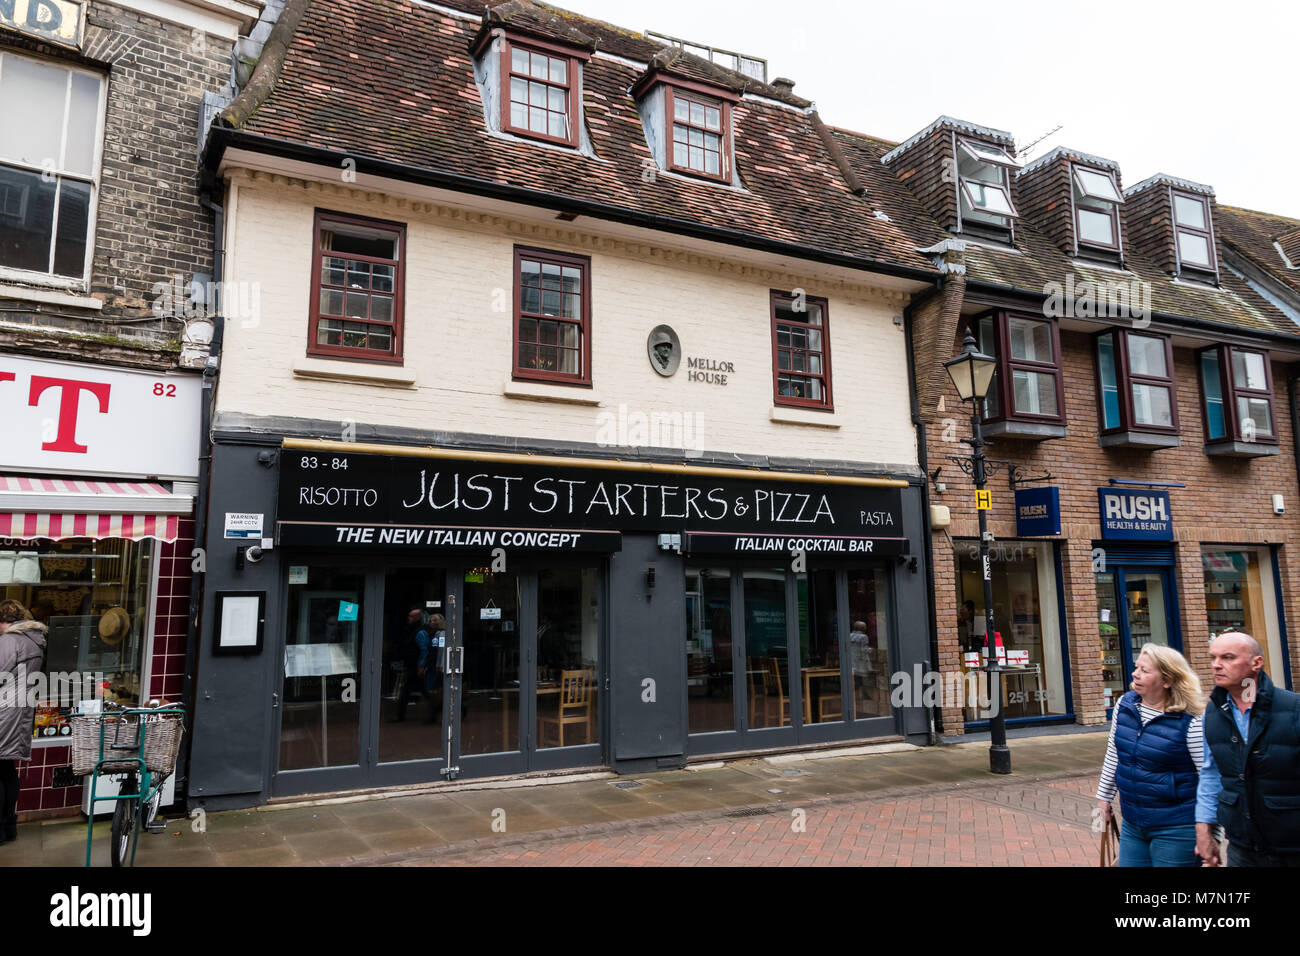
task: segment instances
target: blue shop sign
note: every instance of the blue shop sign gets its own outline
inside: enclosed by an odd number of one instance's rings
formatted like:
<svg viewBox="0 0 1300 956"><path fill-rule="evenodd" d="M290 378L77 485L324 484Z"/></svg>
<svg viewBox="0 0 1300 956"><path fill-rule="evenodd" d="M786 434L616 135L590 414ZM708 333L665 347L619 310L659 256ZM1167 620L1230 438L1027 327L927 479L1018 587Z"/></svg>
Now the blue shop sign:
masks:
<svg viewBox="0 0 1300 956"><path fill-rule="evenodd" d="M1169 492L1165 491L1137 490L1103 488L1098 490L1102 533L1102 538L1123 540L1168 541L1174 540Z"/></svg>
<svg viewBox="0 0 1300 956"><path fill-rule="evenodd" d="M1015 490L1016 524L1016 537L1036 537L1061 534L1061 524L1059 494L1059 488L1055 486L1019 489Z"/></svg>

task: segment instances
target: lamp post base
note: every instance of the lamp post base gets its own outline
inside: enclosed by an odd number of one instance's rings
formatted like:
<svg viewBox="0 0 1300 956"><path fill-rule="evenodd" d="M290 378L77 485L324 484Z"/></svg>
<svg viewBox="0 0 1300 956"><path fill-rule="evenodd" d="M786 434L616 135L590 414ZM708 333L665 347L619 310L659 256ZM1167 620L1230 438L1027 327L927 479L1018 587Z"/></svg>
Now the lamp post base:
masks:
<svg viewBox="0 0 1300 956"><path fill-rule="evenodd" d="M990 772L996 774L1011 774L1011 753L1005 743L999 744L992 744L989 752Z"/></svg>

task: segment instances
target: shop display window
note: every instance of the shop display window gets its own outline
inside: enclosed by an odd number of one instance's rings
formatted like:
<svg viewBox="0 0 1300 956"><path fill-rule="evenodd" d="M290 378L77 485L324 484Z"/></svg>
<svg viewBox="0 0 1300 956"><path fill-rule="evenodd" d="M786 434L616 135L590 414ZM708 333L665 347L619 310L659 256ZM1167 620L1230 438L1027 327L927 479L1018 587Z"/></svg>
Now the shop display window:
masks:
<svg viewBox="0 0 1300 956"><path fill-rule="evenodd" d="M1003 684L1005 716L1009 719L1066 715L1065 663L1061 646L1053 548L1045 542L1005 540L996 542L991 548L994 634L1000 634L1005 656ZM979 543L968 540L955 541L957 571L958 627L964 673L976 672L982 667L987 637ZM966 720L986 719L987 713L976 707L966 706ZM981 683L980 696L987 700L987 692Z"/></svg>
<svg viewBox="0 0 1300 956"><path fill-rule="evenodd" d="M1265 548L1223 548L1207 546L1201 550L1209 639L1228 631L1242 631L1259 641L1265 657L1265 671L1279 683L1283 680L1281 642L1278 635L1275 588L1269 551ZM1270 665L1277 665L1276 674Z"/></svg>
<svg viewBox="0 0 1300 956"><path fill-rule="evenodd" d="M83 700L97 698L126 705L138 705L148 652L153 541L70 539L59 541L33 540L0 544L0 597L19 601L48 629L43 702L38 706L34 734L37 739L70 735L68 719Z"/></svg>

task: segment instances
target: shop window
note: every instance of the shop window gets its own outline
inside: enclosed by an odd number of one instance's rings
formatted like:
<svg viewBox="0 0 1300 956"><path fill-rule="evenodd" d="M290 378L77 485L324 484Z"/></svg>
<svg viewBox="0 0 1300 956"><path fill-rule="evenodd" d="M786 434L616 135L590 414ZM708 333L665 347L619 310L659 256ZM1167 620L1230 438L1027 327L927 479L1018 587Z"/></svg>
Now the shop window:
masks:
<svg viewBox="0 0 1300 956"><path fill-rule="evenodd" d="M749 569L743 570L743 596L745 649L747 657L748 725L750 729L792 726L789 657L787 647L787 625L785 583L786 575L783 568L765 570Z"/></svg>
<svg viewBox="0 0 1300 956"><path fill-rule="evenodd" d="M1105 436L1124 438L1131 432L1170 436L1171 440L1160 444L1176 444L1178 431L1177 405L1172 374L1173 362L1171 343L1167 337L1139 333L1114 328L1095 337L1100 427L1103 445L1110 444ZM1128 444L1156 443L1136 438Z"/></svg>
<svg viewBox="0 0 1300 956"><path fill-rule="evenodd" d="M82 700L97 698L129 706L139 705L149 655L148 624L151 615L150 588L154 542L150 541L70 539L58 541L19 542L15 550L0 550L0 599L20 601L34 617L48 627L45 667L48 694L38 705L34 735L37 739L70 735L68 719Z"/></svg>
<svg viewBox="0 0 1300 956"><path fill-rule="evenodd" d="M1059 434L1064 434L1063 398L1058 328L1055 322L998 311L985 314L977 321L977 333L981 351L997 358L998 362L985 404L984 414L987 421L1017 423L1033 426L1059 426ZM1057 431L1040 431L1040 437L1059 437ZM995 428L990 433L1022 433L1010 428L1000 430ZM1025 434L1032 437L1034 433L1026 429Z"/></svg>
<svg viewBox="0 0 1300 956"><path fill-rule="evenodd" d="M598 600L599 571L595 567L581 568L543 568L538 574L536 706L538 749L597 743L599 653Z"/></svg>
<svg viewBox="0 0 1300 956"><path fill-rule="evenodd" d="M316 212L309 354L381 362L402 363L402 353L405 226L398 224L320 211Z"/></svg>
<svg viewBox="0 0 1300 956"><path fill-rule="evenodd" d="M774 402L778 405L805 407L832 410L828 305L825 299L773 291L770 298L773 347Z"/></svg>
<svg viewBox="0 0 1300 956"><path fill-rule="evenodd" d="M1008 671L1003 680L1005 716L1012 718L1058 716L1066 714L1066 670L1060 637L1053 548L1042 542L1007 540L997 542L990 549L994 630L1002 639ZM987 647L997 641L988 641L979 542L960 539L954 543L957 573L958 638L962 653L963 675L976 675L962 685L980 686L979 700L987 701L987 686L978 674ZM966 699L966 720L987 719L987 712Z"/></svg>
<svg viewBox="0 0 1300 956"><path fill-rule="evenodd" d="M515 338L515 378L589 386L592 382L590 363L590 258L561 253L515 247Z"/></svg>
<svg viewBox="0 0 1300 956"><path fill-rule="evenodd" d="M1284 683L1283 651L1279 635L1275 585L1270 550L1266 548L1226 548L1202 546L1202 559L1209 639L1228 631L1246 632L1258 641L1264 654L1266 671L1281 687Z"/></svg>
<svg viewBox="0 0 1300 956"><path fill-rule="evenodd" d="M1277 445L1272 398L1273 386L1269 353L1222 345L1200 351L1199 362L1207 452L1214 453L1224 447L1230 453L1247 453L1242 447L1254 444Z"/></svg>
<svg viewBox="0 0 1300 956"><path fill-rule="evenodd" d="M849 644L851 658L853 719L890 716L890 677L887 575L883 569L851 570L847 573L850 629Z"/></svg>
<svg viewBox="0 0 1300 956"><path fill-rule="evenodd" d="M730 569L688 566L686 573L686 629L688 728L691 734L736 730L733 700L734 665L733 660L733 629Z"/></svg>
<svg viewBox="0 0 1300 956"><path fill-rule="evenodd" d="M502 55L503 70L502 125L508 132L574 147L578 145L579 70L576 58L558 47L536 43L521 43L507 38Z"/></svg>
<svg viewBox="0 0 1300 956"><path fill-rule="evenodd" d="M361 666L366 649L362 645L362 622L366 621L365 590L366 569L310 565L299 581L289 584L286 611L287 622L282 695L279 765L280 771L356 765L359 761L361 704L363 689Z"/></svg>
<svg viewBox="0 0 1300 956"><path fill-rule="evenodd" d="M85 286L93 250L94 216L100 173L104 84L101 75L6 52L0 54L0 177L0 277L65 286Z"/></svg>
<svg viewBox="0 0 1300 956"><path fill-rule="evenodd" d="M670 117L669 158L669 170L729 182L731 136L730 129L730 103L673 85L666 85L666 113Z"/></svg>

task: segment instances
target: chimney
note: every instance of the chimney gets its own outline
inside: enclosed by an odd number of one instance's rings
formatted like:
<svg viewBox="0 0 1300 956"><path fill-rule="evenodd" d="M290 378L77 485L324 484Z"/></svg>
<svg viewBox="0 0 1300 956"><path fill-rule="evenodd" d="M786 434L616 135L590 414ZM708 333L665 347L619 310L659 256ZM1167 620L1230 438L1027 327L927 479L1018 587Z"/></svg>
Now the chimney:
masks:
<svg viewBox="0 0 1300 956"><path fill-rule="evenodd" d="M1162 271L1180 278L1217 283L1219 258L1215 226L1215 194L1212 187L1160 173L1125 190L1124 226L1132 249L1155 263Z"/></svg>
<svg viewBox="0 0 1300 956"><path fill-rule="evenodd" d="M778 77L773 80L771 85L783 93L788 94L792 94L796 82L786 77Z"/></svg>
<svg viewBox="0 0 1300 956"><path fill-rule="evenodd" d="M1123 261L1122 194L1119 166L1114 161L1064 147L1060 147L1021 168L1016 176L1021 216L1030 221L1066 254L1121 265Z"/></svg>
<svg viewBox="0 0 1300 956"><path fill-rule="evenodd" d="M1009 133L945 116L941 117L882 157L881 161L892 170L944 229L1008 241L1016 214L1012 194L1011 171L1015 168L1013 136ZM976 210L971 203L972 194L984 204L984 211Z"/></svg>

